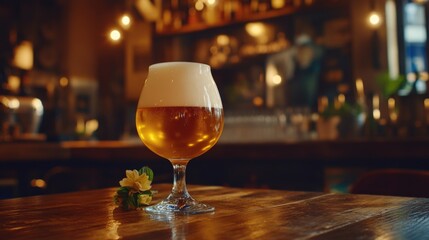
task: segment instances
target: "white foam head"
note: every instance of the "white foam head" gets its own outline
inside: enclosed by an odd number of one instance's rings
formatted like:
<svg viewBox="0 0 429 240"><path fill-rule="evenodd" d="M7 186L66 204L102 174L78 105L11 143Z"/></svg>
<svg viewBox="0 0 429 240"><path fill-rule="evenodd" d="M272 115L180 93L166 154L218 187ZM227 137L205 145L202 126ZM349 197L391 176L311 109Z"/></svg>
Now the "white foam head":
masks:
<svg viewBox="0 0 429 240"><path fill-rule="evenodd" d="M168 62L151 65L139 100L138 107L154 107L177 106L197 106L215 108L222 108L222 102L216 85L212 76L210 66L205 64L189 62Z"/></svg>

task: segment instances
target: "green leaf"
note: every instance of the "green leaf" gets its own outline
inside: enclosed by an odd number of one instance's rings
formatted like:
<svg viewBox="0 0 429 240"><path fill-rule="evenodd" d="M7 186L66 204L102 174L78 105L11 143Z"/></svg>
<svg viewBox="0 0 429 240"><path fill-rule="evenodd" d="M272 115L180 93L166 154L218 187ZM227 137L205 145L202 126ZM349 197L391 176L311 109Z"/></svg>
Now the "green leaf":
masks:
<svg viewBox="0 0 429 240"><path fill-rule="evenodd" d="M144 173L147 175L149 180L152 181L153 181L154 174L152 170L149 167L146 166L142 167L139 171L139 173L140 175Z"/></svg>
<svg viewBox="0 0 429 240"><path fill-rule="evenodd" d="M131 195L129 199L130 199L130 204L132 207L134 209L139 207L139 195L141 194L137 193L135 193Z"/></svg>
<svg viewBox="0 0 429 240"><path fill-rule="evenodd" d="M118 187L117 193L120 197L125 198L127 197L129 193L129 189L126 187L120 187L119 189Z"/></svg>
<svg viewBox="0 0 429 240"><path fill-rule="evenodd" d="M379 74L376 78L376 82L379 86L384 97L389 97L394 94L403 86L406 81L404 76L399 74L396 78L392 78L388 72L386 72Z"/></svg>
<svg viewBox="0 0 429 240"><path fill-rule="evenodd" d="M133 199L131 196L126 199L125 200L123 206L124 204L124 209L129 210L127 209L132 209L136 208L134 206Z"/></svg>
<svg viewBox="0 0 429 240"><path fill-rule="evenodd" d="M126 210L128 209L128 198L121 198L118 203L119 203L122 208Z"/></svg>
<svg viewBox="0 0 429 240"><path fill-rule="evenodd" d="M148 195L152 196L153 195L151 190L147 190L142 192L141 193L141 194Z"/></svg>

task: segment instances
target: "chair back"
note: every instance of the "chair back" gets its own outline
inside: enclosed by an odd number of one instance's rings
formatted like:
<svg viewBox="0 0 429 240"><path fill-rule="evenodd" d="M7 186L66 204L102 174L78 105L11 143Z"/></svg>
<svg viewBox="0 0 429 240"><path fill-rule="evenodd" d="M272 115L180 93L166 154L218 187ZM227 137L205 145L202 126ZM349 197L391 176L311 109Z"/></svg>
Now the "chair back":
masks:
<svg viewBox="0 0 429 240"><path fill-rule="evenodd" d="M393 196L422 197L429 198L429 171L400 169L379 169L381 170L376 170L365 173L354 182L350 188L349 192L356 194L390 195Z"/></svg>

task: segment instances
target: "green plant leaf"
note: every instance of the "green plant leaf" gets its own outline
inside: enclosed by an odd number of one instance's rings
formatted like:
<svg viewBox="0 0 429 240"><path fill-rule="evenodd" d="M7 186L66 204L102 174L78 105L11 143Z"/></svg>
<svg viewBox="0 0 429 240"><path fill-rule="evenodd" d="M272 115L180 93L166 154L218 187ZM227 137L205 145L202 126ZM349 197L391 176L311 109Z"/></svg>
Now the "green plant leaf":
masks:
<svg viewBox="0 0 429 240"><path fill-rule="evenodd" d="M143 194L152 196L153 195L151 190L147 190L140 193Z"/></svg>
<svg viewBox="0 0 429 240"><path fill-rule="evenodd" d="M139 174L141 174L145 173L148 177L149 180L152 181L153 181L154 175L153 171L149 168L149 167L145 166L143 167L139 170Z"/></svg>
<svg viewBox="0 0 429 240"><path fill-rule="evenodd" d="M140 206L139 201L139 199L140 193L134 193L132 196L133 202L132 200L134 208L138 208Z"/></svg>
<svg viewBox="0 0 429 240"><path fill-rule="evenodd" d="M117 195L123 198L126 198L127 197L129 193L129 189L126 187L120 187L119 189L118 187L117 194Z"/></svg>
<svg viewBox="0 0 429 240"><path fill-rule="evenodd" d="M399 75L395 78L392 78L388 72L387 72L377 75L376 79L376 83L378 84L383 95L383 96L387 98L396 93L403 86L406 81L405 82L405 78L403 75Z"/></svg>

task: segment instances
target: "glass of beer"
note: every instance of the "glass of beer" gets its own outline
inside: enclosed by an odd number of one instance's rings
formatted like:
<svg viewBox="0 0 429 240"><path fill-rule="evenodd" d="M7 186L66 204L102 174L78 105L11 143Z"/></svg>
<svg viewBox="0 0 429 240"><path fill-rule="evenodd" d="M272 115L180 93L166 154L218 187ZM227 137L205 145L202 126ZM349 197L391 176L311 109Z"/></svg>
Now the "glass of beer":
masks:
<svg viewBox="0 0 429 240"><path fill-rule="evenodd" d="M146 207L146 211L154 213L179 213L190 214L214 211L214 207L198 202L191 197L187 190L185 178L187 163L192 159L204 153L216 144L223 130L223 108L219 92L212 76L210 66L205 64L188 62L168 62L155 64L149 67L148 75L141 92L136 115L136 126L140 139L153 152L167 159L172 163L174 171L174 180L172 190L168 197L162 201L154 205Z"/></svg>

